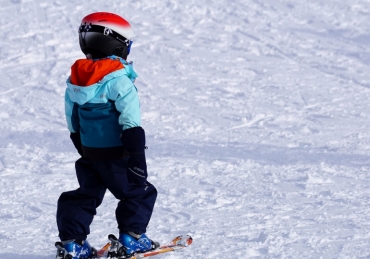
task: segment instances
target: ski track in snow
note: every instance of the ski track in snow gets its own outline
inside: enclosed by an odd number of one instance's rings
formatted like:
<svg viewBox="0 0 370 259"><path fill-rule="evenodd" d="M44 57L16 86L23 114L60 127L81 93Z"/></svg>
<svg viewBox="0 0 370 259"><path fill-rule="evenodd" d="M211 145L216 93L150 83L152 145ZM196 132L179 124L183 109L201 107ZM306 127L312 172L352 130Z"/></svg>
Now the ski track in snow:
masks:
<svg viewBox="0 0 370 259"><path fill-rule="evenodd" d="M370 0L313 0L303 1L281 0L197 0L82 1L70 0L0 0L0 130L0 259L40 259L53 258L55 254L54 242L58 240L55 218L57 200L61 192L77 188L73 162L79 157L71 144L65 122L63 96L69 69L75 59L83 57L79 49L77 31L80 21L86 14L96 11L117 12L131 22L137 34L130 57L140 76L137 82L141 101L143 125L147 133L149 180L159 189L159 196L147 234L157 241L166 241L179 234L191 234L195 240L192 246L180 252L158 256L163 259L260 258L370 258L370 185L368 179L370 164L369 102L370 94ZM117 233L114 212L117 201L108 192L91 227L90 241L96 248L105 244L109 233Z"/></svg>

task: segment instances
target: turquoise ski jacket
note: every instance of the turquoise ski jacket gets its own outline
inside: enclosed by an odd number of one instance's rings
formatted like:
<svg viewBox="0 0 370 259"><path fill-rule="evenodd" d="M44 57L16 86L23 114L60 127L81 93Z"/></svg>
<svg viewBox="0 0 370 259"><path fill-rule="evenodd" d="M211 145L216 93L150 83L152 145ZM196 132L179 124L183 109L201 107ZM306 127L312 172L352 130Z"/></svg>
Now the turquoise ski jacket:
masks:
<svg viewBox="0 0 370 259"><path fill-rule="evenodd" d="M71 75L66 82L67 86L65 94L65 112L68 128L70 132L79 134L84 155L89 158L109 155L108 156L114 158L119 157L122 150L122 142L120 138L122 131L133 127L137 127L141 125L140 107L137 89L134 84L137 74L130 63L116 56L112 56L107 58L97 60L83 59L77 60L71 68Z"/></svg>

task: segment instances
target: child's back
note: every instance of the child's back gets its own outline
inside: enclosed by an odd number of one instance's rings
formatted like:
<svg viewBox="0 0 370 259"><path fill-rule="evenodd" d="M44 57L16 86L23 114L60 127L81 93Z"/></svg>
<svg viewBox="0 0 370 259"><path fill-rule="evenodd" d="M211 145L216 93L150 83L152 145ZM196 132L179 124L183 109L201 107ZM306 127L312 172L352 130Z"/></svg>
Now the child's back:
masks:
<svg viewBox="0 0 370 259"><path fill-rule="evenodd" d="M137 76L133 68L126 60L131 48L133 34L129 23L120 16L109 13L93 13L83 19L79 31L79 41L81 49L88 59L76 60L71 69L71 75L67 81L67 87L65 95L65 110L68 127L72 141L81 157L75 164L77 177L80 187L75 190L62 193L58 201L57 219L60 241L56 245L58 249L56 258L71 259L89 258L95 255L94 250L86 240L96 209L101 203L107 188L119 201L115 212L119 231L120 255L129 256L134 253L146 251L156 248L158 244L150 240L145 234L153 209L157 195L157 189L147 181L147 170L145 154L145 133L141 126L140 108L137 90L134 82Z"/></svg>

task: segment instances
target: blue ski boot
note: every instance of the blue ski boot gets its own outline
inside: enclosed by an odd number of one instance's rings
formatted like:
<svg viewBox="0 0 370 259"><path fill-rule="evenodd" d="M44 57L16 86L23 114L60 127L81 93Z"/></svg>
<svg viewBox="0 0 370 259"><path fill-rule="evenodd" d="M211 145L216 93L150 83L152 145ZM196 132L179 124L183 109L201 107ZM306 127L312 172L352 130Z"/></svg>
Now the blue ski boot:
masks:
<svg viewBox="0 0 370 259"><path fill-rule="evenodd" d="M96 257L97 253L96 249L90 246L90 245L87 240L83 241L71 240L66 240L68 241L56 242L55 244L57 251L56 259L83 259L92 258Z"/></svg>
<svg viewBox="0 0 370 259"><path fill-rule="evenodd" d="M145 233L140 235L141 234L136 234L132 232L126 233L121 233L118 240L114 235L109 235L109 239L111 242L111 248L110 252L108 256L122 258L129 258L137 253L141 253L153 250L159 247L159 243L153 241L149 239Z"/></svg>

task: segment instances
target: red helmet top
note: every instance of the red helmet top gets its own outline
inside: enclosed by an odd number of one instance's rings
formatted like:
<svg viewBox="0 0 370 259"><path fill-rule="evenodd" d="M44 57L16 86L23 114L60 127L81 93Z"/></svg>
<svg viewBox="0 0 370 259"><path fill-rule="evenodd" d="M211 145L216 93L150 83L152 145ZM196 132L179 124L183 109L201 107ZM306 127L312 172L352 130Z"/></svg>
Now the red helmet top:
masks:
<svg viewBox="0 0 370 259"><path fill-rule="evenodd" d="M90 54L94 58L100 58L112 55L116 55L126 59L130 51L130 49L134 35L133 31L129 22L120 16L112 13L104 12L99 12L90 14L83 18L79 30L79 40L81 49L86 55Z"/></svg>

